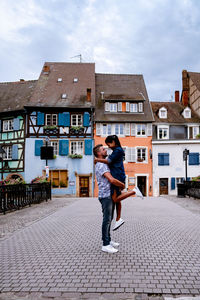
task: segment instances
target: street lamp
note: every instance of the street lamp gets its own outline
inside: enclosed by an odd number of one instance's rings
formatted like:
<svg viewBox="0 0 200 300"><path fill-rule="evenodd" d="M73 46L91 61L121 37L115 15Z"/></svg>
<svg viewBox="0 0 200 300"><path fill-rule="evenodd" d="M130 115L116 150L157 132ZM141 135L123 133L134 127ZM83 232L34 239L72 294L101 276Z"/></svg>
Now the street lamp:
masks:
<svg viewBox="0 0 200 300"><path fill-rule="evenodd" d="M6 157L6 153L4 149L0 146L0 160L2 164L1 169L1 180L3 180L3 162Z"/></svg>

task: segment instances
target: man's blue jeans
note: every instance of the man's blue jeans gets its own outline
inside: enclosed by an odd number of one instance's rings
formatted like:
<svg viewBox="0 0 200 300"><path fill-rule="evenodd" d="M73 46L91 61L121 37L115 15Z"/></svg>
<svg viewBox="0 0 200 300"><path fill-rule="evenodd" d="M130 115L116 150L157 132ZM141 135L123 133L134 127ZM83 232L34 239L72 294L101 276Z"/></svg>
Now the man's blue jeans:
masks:
<svg viewBox="0 0 200 300"><path fill-rule="evenodd" d="M99 200L102 206L103 219L102 226L102 234L103 246L106 246L110 244L111 239L110 235L110 231L111 223L113 215L114 205L111 196L103 198L99 198Z"/></svg>

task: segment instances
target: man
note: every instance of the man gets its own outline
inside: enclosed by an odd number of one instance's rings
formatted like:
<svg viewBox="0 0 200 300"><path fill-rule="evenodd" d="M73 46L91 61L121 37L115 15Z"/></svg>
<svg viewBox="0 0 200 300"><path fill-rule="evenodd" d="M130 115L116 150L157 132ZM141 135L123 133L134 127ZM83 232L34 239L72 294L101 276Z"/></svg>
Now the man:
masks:
<svg viewBox="0 0 200 300"><path fill-rule="evenodd" d="M119 245L119 243L114 243L116 242L111 241L110 233L111 221L112 221L114 205L111 196L111 184L115 185L123 189L125 188L125 185L117 179L113 178L110 172L108 165L103 163L97 162L95 166L95 172L97 180L99 191L98 195L100 203L101 203L102 207L103 216L102 229L102 238L103 242L102 251L110 253L115 253L119 251L114 247L120 246ZM95 156L95 157L105 159L107 156L107 151L103 146L102 144L98 144L93 148L93 152Z"/></svg>

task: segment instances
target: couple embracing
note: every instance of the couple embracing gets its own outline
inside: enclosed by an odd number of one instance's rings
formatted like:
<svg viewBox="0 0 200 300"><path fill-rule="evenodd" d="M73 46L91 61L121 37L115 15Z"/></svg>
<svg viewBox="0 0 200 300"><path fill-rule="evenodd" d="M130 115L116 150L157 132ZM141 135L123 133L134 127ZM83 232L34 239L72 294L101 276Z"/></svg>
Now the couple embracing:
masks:
<svg viewBox="0 0 200 300"><path fill-rule="evenodd" d="M119 251L116 249L119 245L119 243L112 241L110 235L110 231L111 223L113 216L115 206L116 208L116 222L114 226L113 230L117 230L125 221L121 218L121 201L133 195L136 195L140 197L144 197L143 196L139 189L136 186L133 190L126 192L121 191L125 188L125 172L123 162L125 155L118 138L116 135L111 135L106 138L105 142L109 148L113 150L112 154L107 157L107 151L102 144L98 144L93 148L93 152L95 157L95 172L99 190L98 197L102 207L103 218L102 227L102 238L103 242L102 251L110 253L115 253Z"/></svg>

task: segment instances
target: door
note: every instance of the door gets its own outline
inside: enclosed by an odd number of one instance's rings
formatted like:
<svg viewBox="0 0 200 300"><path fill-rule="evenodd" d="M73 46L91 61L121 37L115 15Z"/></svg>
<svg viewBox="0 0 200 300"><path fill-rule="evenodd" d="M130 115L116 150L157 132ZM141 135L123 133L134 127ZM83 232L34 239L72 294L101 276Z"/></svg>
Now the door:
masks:
<svg viewBox="0 0 200 300"><path fill-rule="evenodd" d="M147 196L146 193L146 176L138 176L137 179L137 185L141 192L142 192L143 196Z"/></svg>
<svg viewBox="0 0 200 300"><path fill-rule="evenodd" d="M159 181L159 185L160 195L168 195L168 178L160 178Z"/></svg>
<svg viewBox="0 0 200 300"><path fill-rule="evenodd" d="M80 197L89 197L89 177L83 176L85 177L79 177L79 193Z"/></svg>

